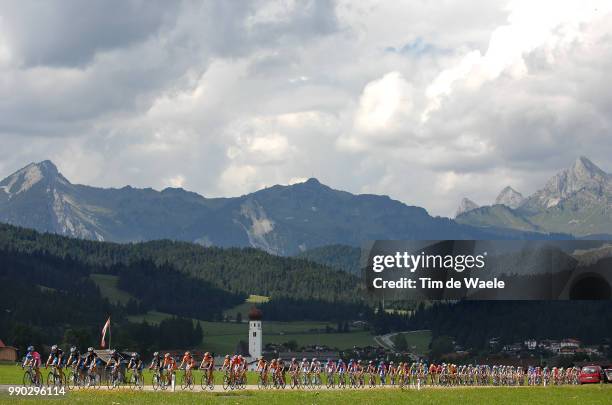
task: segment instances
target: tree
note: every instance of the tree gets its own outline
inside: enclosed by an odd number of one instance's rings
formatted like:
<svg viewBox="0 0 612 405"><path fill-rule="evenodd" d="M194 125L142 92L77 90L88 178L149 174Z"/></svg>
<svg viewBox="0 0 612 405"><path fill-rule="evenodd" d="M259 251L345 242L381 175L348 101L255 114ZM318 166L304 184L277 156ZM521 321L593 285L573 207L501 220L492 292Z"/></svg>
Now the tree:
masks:
<svg viewBox="0 0 612 405"><path fill-rule="evenodd" d="M202 342L203 336L203 330L200 322L198 321L196 321L196 325L194 331L194 341L197 342Z"/></svg>
<svg viewBox="0 0 612 405"><path fill-rule="evenodd" d="M429 356L433 359L440 359L442 355L453 352L454 348L453 339L448 336L440 336L433 339L430 345L431 352Z"/></svg>
<svg viewBox="0 0 612 405"><path fill-rule="evenodd" d="M394 347L397 352L404 352L408 350L408 344L404 334L403 333L399 333L395 335L393 339Z"/></svg>
<svg viewBox="0 0 612 405"><path fill-rule="evenodd" d="M287 342L286 341L285 346L291 351L296 351L298 347L298 344L296 340L291 340Z"/></svg>

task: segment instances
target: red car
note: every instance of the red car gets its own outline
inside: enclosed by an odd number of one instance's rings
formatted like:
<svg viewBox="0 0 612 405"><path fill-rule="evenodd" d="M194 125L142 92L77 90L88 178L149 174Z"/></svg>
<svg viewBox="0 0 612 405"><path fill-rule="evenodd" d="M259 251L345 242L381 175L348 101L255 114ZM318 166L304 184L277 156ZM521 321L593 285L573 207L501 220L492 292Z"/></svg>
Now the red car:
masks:
<svg viewBox="0 0 612 405"><path fill-rule="evenodd" d="M600 383L603 378L603 372L601 366L595 365L587 365L582 368L579 375L579 380L580 384L591 383Z"/></svg>

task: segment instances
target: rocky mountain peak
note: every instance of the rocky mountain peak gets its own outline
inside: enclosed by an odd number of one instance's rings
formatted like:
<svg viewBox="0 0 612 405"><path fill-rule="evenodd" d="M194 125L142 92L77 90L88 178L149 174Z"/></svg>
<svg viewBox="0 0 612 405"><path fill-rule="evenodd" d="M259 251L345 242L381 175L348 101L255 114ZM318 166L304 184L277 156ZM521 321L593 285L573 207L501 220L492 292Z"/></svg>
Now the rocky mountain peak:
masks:
<svg viewBox="0 0 612 405"><path fill-rule="evenodd" d="M574 163L571 167L560 172L551 178L543 189L536 193L541 203L547 207L551 207L557 205L562 200L579 191L584 191L589 192L596 196L600 196L610 191L611 187L610 182L610 176L591 161L585 157L581 156Z"/></svg>
<svg viewBox="0 0 612 405"><path fill-rule="evenodd" d="M513 209L517 208L523 203L524 199L523 195L509 186L506 186L500 193L496 198L495 204L501 204Z"/></svg>
<svg viewBox="0 0 612 405"><path fill-rule="evenodd" d="M0 182L0 192L4 192L10 198L25 192L40 183L52 185L58 182L65 184L71 184L59 172L56 166L49 159L38 163L31 163L7 177Z"/></svg>
<svg viewBox="0 0 612 405"><path fill-rule="evenodd" d="M583 176L588 177L601 176L606 177L607 175L604 171L587 158L583 156L579 156L576 160L570 169L573 174L577 176Z"/></svg>
<svg viewBox="0 0 612 405"><path fill-rule="evenodd" d="M475 209L479 208L479 205L474 202L468 198L464 197L461 201L455 215L456 217L462 214Z"/></svg>

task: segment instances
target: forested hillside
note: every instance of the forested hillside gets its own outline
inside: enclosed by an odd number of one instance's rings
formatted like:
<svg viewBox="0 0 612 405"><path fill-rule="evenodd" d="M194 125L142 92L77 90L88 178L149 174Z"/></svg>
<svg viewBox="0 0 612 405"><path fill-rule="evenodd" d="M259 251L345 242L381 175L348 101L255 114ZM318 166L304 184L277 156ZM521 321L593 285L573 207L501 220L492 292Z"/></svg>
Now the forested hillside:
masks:
<svg viewBox="0 0 612 405"><path fill-rule="evenodd" d="M156 266L169 266L184 275L208 282L212 286L237 294L256 294L268 296L283 296L299 299L317 299L329 301L361 301L361 286L359 278L304 259L281 257L269 254L253 248L224 248L206 247L184 242L162 241L128 244L121 244L74 239L51 234L45 234L0 223L0 250L29 254L46 253L54 257L70 259L91 266L103 268L102 272L116 273L121 269L117 267L145 260Z"/></svg>
<svg viewBox="0 0 612 405"><path fill-rule="evenodd" d="M360 248L351 246L334 244L310 249L295 256L296 257L305 259L353 274L360 276L360 258L361 252Z"/></svg>

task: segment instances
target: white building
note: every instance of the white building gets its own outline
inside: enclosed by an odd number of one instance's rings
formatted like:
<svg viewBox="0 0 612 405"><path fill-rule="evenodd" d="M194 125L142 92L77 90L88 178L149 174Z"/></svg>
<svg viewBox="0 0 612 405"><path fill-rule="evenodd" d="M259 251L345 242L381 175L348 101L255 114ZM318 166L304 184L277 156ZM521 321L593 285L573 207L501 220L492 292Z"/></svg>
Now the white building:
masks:
<svg viewBox="0 0 612 405"><path fill-rule="evenodd" d="M258 359L262 354L262 318L263 316L262 311L254 307L249 311L249 352L250 356L254 359Z"/></svg>
<svg viewBox="0 0 612 405"><path fill-rule="evenodd" d="M535 350L537 347L537 341L533 339L529 339L524 341L524 344L528 350Z"/></svg>

